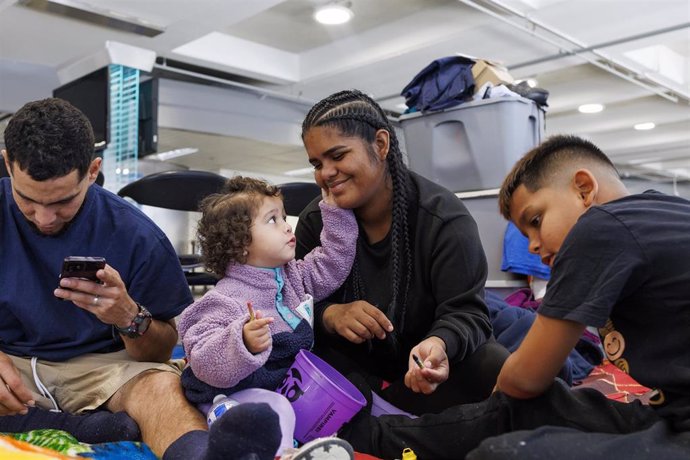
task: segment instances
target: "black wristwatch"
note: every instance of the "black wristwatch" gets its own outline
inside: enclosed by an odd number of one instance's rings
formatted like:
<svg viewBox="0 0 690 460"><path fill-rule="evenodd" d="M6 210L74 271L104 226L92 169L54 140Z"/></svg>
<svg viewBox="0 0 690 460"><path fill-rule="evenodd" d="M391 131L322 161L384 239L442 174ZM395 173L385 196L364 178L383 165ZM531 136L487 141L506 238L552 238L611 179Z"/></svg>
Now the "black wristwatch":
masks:
<svg viewBox="0 0 690 460"><path fill-rule="evenodd" d="M121 328L115 325L115 329L122 335L135 339L143 335L148 329L152 320L152 315L145 307L137 302L136 305L138 306L139 310L129 326L125 328Z"/></svg>

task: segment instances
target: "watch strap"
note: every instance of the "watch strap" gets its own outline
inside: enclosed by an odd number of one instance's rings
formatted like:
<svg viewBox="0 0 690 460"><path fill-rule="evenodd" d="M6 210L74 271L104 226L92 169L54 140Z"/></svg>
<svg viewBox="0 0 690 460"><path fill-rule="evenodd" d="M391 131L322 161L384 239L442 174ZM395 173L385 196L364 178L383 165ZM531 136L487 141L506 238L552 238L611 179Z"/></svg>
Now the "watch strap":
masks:
<svg viewBox="0 0 690 460"><path fill-rule="evenodd" d="M123 328L116 326L114 326L119 333L130 338L137 338L143 335L148 329L152 320L152 315L145 307L137 302L135 302L139 310L136 316L134 317L129 326Z"/></svg>

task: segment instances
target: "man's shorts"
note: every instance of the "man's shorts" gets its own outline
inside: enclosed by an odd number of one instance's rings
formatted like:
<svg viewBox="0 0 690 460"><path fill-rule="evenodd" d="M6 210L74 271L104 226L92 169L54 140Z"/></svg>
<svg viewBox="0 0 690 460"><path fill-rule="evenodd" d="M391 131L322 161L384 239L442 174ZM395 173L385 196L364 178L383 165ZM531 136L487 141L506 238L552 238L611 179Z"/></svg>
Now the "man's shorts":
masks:
<svg viewBox="0 0 690 460"><path fill-rule="evenodd" d="M74 413L95 409L102 405L124 385L139 374L149 371L158 371L173 372L180 376L182 368L182 360L170 361L166 363L138 362L131 359L125 350L111 353L90 353L62 362L37 360L35 374L32 370L31 358L8 355L21 374L24 383L32 392L37 406L46 409L54 409L54 405L48 396L43 396L35 379L36 375L55 400L61 410Z"/></svg>

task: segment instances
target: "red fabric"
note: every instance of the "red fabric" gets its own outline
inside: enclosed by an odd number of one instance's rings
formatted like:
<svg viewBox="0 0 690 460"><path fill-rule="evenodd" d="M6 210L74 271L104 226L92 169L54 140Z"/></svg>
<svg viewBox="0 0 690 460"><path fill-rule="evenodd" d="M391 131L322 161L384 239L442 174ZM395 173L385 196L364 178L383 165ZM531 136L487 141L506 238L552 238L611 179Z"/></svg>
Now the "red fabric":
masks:
<svg viewBox="0 0 690 460"><path fill-rule="evenodd" d="M644 404L648 404L651 397L655 394L655 390L646 387L634 380L631 376L624 372L609 361L605 360L602 364L594 368L587 378L584 379L582 383L574 388L593 388L599 391L605 395L610 399L623 402L631 402L635 400L639 400Z"/></svg>
<svg viewBox="0 0 690 460"><path fill-rule="evenodd" d="M371 455L357 452L355 452L354 459L357 460L381 460L379 457L375 457Z"/></svg>

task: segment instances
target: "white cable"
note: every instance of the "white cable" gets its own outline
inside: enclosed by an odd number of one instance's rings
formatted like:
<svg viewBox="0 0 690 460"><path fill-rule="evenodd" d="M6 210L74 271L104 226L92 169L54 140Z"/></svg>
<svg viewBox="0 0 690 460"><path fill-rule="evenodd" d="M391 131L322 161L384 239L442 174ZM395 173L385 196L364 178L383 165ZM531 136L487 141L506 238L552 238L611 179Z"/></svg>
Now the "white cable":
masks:
<svg viewBox="0 0 690 460"><path fill-rule="evenodd" d="M32 372L35 384L42 396L50 399L54 407L54 408L49 410L52 412L61 412L59 407L54 398L50 392L40 379L38 375L37 368L37 357L31 357L31 364Z"/></svg>

